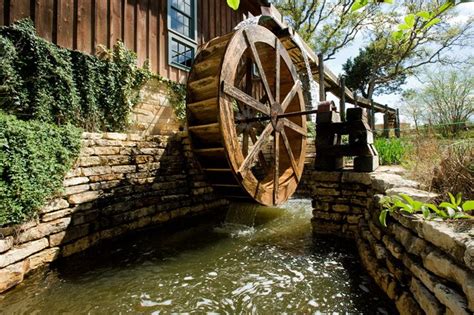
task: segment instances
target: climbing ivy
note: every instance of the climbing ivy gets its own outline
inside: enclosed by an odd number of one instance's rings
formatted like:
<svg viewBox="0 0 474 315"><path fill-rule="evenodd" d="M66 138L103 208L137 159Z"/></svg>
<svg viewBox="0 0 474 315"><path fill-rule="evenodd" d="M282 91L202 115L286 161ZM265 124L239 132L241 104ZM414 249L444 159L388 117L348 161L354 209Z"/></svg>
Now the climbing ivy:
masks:
<svg viewBox="0 0 474 315"><path fill-rule="evenodd" d="M71 167L80 150L80 129L69 125L60 126L36 121L22 121L11 115L6 114L0 111L0 226L8 224L20 223L35 216L37 210L44 205L45 201L61 188L64 175Z"/></svg>
<svg viewBox="0 0 474 315"><path fill-rule="evenodd" d="M176 116L180 122L184 124L186 120L186 85L175 82L165 78L159 75L155 75L154 78L160 82L164 83L168 89L168 98L174 110Z"/></svg>
<svg viewBox="0 0 474 315"><path fill-rule="evenodd" d="M0 109L25 119L32 119L60 125L69 123L90 131L118 131L126 129L128 115L133 107L138 101L138 91L152 75L146 65L142 68L137 66L135 53L125 49L124 45L119 42L110 50L102 49L99 58L82 53L61 48L37 36L31 20L26 19L7 27L0 27L0 89L2 98Z"/></svg>

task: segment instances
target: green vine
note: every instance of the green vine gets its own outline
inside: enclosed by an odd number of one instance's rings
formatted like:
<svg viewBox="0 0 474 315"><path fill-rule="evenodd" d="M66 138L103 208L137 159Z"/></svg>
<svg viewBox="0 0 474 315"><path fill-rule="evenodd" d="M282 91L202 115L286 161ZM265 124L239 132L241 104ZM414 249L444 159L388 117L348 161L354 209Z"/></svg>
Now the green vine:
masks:
<svg viewBox="0 0 474 315"><path fill-rule="evenodd" d="M154 75L154 78L160 82L164 83L168 89L168 97L177 118L183 125L186 120L186 85L175 82L163 77L159 75Z"/></svg>

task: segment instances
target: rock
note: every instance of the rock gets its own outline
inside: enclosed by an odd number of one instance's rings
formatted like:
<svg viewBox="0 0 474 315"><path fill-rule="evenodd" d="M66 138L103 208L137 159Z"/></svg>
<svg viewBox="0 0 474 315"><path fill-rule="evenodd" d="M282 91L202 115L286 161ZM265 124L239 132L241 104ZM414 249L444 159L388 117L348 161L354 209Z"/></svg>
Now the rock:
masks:
<svg viewBox="0 0 474 315"><path fill-rule="evenodd" d="M107 132L109 133L104 133L103 136L104 139L113 140L126 140L128 139L128 135L125 133L119 133Z"/></svg>
<svg viewBox="0 0 474 315"><path fill-rule="evenodd" d="M370 185L372 181L371 180L370 173L353 172L349 171L344 171L342 174L342 182L345 183L356 183L366 185Z"/></svg>
<svg viewBox="0 0 474 315"><path fill-rule="evenodd" d="M403 249L397 242L387 235L385 235L382 239L382 240L386 247L395 258L400 259L402 258L403 250Z"/></svg>
<svg viewBox="0 0 474 315"><path fill-rule="evenodd" d="M325 220L338 222L343 220L343 215L341 214L335 213L323 212L313 211L313 217L317 219L323 219Z"/></svg>
<svg viewBox="0 0 474 315"><path fill-rule="evenodd" d="M415 278L412 277L411 283L410 285L410 289L416 300L421 307L427 314L434 315L440 315L444 313L444 307L441 306L438 301L429 290L424 287L422 283Z"/></svg>
<svg viewBox="0 0 474 315"><path fill-rule="evenodd" d="M423 258L423 263L426 268L435 274L441 277L455 282L461 287L465 294L468 300L469 308L474 312L474 274L465 270L460 267L450 259L442 255L436 251L432 251L427 255Z"/></svg>
<svg viewBox="0 0 474 315"><path fill-rule="evenodd" d="M14 238L12 236L8 236L0 240L0 253L6 252L7 251L12 247L14 242Z"/></svg>
<svg viewBox="0 0 474 315"><path fill-rule="evenodd" d="M0 268L10 265L23 259L47 247L48 247L49 243L47 239L43 238L38 240L21 245L12 249L5 253L0 256Z"/></svg>
<svg viewBox="0 0 474 315"><path fill-rule="evenodd" d="M474 240L473 240L468 243L467 242L466 248L463 259L467 267L474 271Z"/></svg>
<svg viewBox="0 0 474 315"><path fill-rule="evenodd" d="M86 157L81 157L77 160L76 165L78 166L85 167L96 166L101 165L101 161L100 157L96 156L88 156Z"/></svg>
<svg viewBox="0 0 474 315"><path fill-rule="evenodd" d="M69 203L64 199L55 199L53 200L52 200L44 207L40 210L40 213L46 213L58 210L61 210L69 207Z"/></svg>
<svg viewBox="0 0 474 315"><path fill-rule="evenodd" d="M405 179L398 175L387 173L376 173L371 173L372 184L372 188L381 193L385 193L389 189L399 187L419 188L419 183L414 181Z"/></svg>
<svg viewBox="0 0 474 315"><path fill-rule="evenodd" d="M423 256L430 249L428 243L411 232L410 230L395 222L389 224L388 228L394 235L396 240L401 243L406 250L410 253L419 256Z"/></svg>
<svg viewBox="0 0 474 315"><path fill-rule="evenodd" d="M398 175L402 176L406 174L406 171L403 167L399 166L391 165L393 166L379 166L375 172L382 173L389 173Z"/></svg>
<svg viewBox="0 0 474 315"><path fill-rule="evenodd" d="M330 188L315 188L314 191L315 194L319 195L323 195L336 196L340 195L340 193L338 190Z"/></svg>
<svg viewBox="0 0 474 315"><path fill-rule="evenodd" d="M74 212L75 209L73 208L70 208L62 210L52 212L45 214L42 215L41 220L43 222L47 222L61 218L62 218L69 215Z"/></svg>
<svg viewBox="0 0 474 315"><path fill-rule="evenodd" d="M68 199L69 203L74 205L89 202L97 199L100 195L99 191L89 191L85 192L69 196Z"/></svg>
<svg viewBox="0 0 474 315"><path fill-rule="evenodd" d="M94 150L94 154L97 155L116 155L120 154L121 148L119 147L95 147Z"/></svg>
<svg viewBox="0 0 474 315"><path fill-rule="evenodd" d="M63 231L68 227L71 222L71 218L70 217L64 218L53 221L52 222L42 223L35 227L27 230L19 235L17 238L17 243L24 243L33 240L41 238L45 236Z"/></svg>
<svg viewBox="0 0 474 315"><path fill-rule="evenodd" d="M101 139L103 137L103 133L95 133L87 132L83 132L82 135L82 139L93 139L91 140Z"/></svg>
<svg viewBox="0 0 474 315"><path fill-rule="evenodd" d="M87 177L72 177L74 178L65 179L63 182L63 186L65 187L74 186L87 183L89 182L89 178ZM57 210L59 210L58 208Z"/></svg>
<svg viewBox="0 0 474 315"><path fill-rule="evenodd" d="M85 184L81 185L73 186L66 187L64 191L64 195L66 196L83 192L87 191L90 187L89 184Z"/></svg>
<svg viewBox="0 0 474 315"><path fill-rule="evenodd" d="M42 251L38 253L33 255L28 258L29 262L29 271L33 270L44 265L44 264L49 263L55 260L59 255L60 250L57 246L53 248L49 248Z"/></svg>
<svg viewBox="0 0 474 315"><path fill-rule="evenodd" d="M86 176L94 176L108 174L112 173L111 168L110 166L95 166L97 167L93 167L83 168L82 171L83 175Z"/></svg>
<svg viewBox="0 0 474 315"><path fill-rule="evenodd" d="M331 209L337 212L349 212L350 210L350 206L348 205L340 204L339 204L332 205Z"/></svg>
<svg viewBox="0 0 474 315"><path fill-rule="evenodd" d="M24 261L20 262L2 269L0 269L0 293L1 293L13 287L19 283L23 281L24 276L26 272L29 268L29 264L28 259Z"/></svg>
<svg viewBox="0 0 474 315"><path fill-rule="evenodd" d="M387 190L386 191L386 195L391 196L398 195L401 193L405 194L411 197L415 200L423 202L428 202L432 200L438 196L438 194L433 193L413 188L409 187L397 187L395 188L391 188Z"/></svg>
<svg viewBox="0 0 474 315"><path fill-rule="evenodd" d="M113 173L118 173L123 174L136 172L137 167L134 165L119 165L117 166L112 166L111 169Z"/></svg>
<svg viewBox="0 0 474 315"><path fill-rule="evenodd" d="M470 314L467 309L467 306L464 298L453 290L442 284L440 283L435 285L434 291L436 298L455 314L460 315L466 315Z"/></svg>
<svg viewBox="0 0 474 315"><path fill-rule="evenodd" d="M340 182L342 175L342 173L340 172L333 172L317 171L313 171L311 177L313 179L318 181L329 182Z"/></svg>
<svg viewBox="0 0 474 315"><path fill-rule="evenodd" d="M91 235L80 239L73 243L66 245L62 248L62 256L65 257L72 255L72 254L80 252L92 246L97 243L100 239L100 233L96 233Z"/></svg>
<svg viewBox="0 0 474 315"><path fill-rule="evenodd" d="M427 271L421 266L410 258L408 255L404 255L402 259L403 263L410 271L415 276L432 292L434 292L434 288L436 284L440 282L441 280Z"/></svg>
<svg viewBox="0 0 474 315"><path fill-rule="evenodd" d="M420 308L416 301L414 299L409 293L405 292L398 298L395 302L396 307L400 314L421 315L425 313L420 309Z"/></svg>

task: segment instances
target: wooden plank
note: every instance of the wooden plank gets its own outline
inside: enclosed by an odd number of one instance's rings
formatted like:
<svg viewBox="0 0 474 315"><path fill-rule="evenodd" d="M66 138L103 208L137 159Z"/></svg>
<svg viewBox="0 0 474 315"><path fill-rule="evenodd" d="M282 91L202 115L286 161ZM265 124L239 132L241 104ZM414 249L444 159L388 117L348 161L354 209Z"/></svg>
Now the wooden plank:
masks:
<svg viewBox="0 0 474 315"><path fill-rule="evenodd" d="M109 16L109 0L97 0L95 7L95 30L94 47L97 48L97 46L102 45L108 47L110 35L109 34L109 27L110 23Z"/></svg>
<svg viewBox="0 0 474 315"><path fill-rule="evenodd" d="M78 2L77 13L77 36L76 34L77 42L77 49L89 53L93 52L92 25L92 5L91 1L83 0Z"/></svg>
<svg viewBox="0 0 474 315"><path fill-rule="evenodd" d="M221 11L221 4L222 0L215 0L215 9L214 14L215 20L214 18L215 30L215 36L220 36L222 35L221 30L221 24L222 20ZM211 22L212 24L212 19Z"/></svg>
<svg viewBox="0 0 474 315"><path fill-rule="evenodd" d="M221 26L221 36L226 34L227 33L227 9L231 9L226 5L226 1L224 0L222 0L221 3L221 10L220 14Z"/></svg>
<svg viewBox="0 0 474 315"><path fill-rule="evenodd" d="M0 0L0 9L1 7L0 16L0 26L3 25L5 25L5 22L4 17L7 11L5 7L4 7L5 5L4 0Z"/></svg>
<svg viewBox="0 0 474 315"><path fill-rule="evenodd" d="M166 41L167 39L166 34L167 30L166 21L166 0L160 0L159 3L159 48L158 46L159 52L159 64L158 66L159 70L159 74L167 78L167 50L168 45Z"/></svg>
<svg viewBox="0 0 474 315"><path fill-rule="evenodd" d="M74 0L63 0L58 2L57 33L57 43L58 45L66 48L73 49L74 35Z"/></svg>
<svg viewBox="0 0 474 315"><path fill-rule="evenodd" d="M117 41L122 40L123 35L122 34L122 0L110 0L110 18L109 22L110 26L109 35L109 42L107 46L112 47Z"/></svg>
<svg viewBox="0 0 474 315"><path fill-rule="evenodd" d="M159 21L158 23L159 15L159 6L158 1L150 0L149 15L149 29L148 36L149 46L149 50L148 54L151 65L151 70L155 73L159 73L159 42L158 44L159 38Z"/></svg>
<svg viewBox="0 0 474 315"><path fill-rule="evenodd" d="M9 20L10 24L18 20L25 18L30 17L31 13L32 13L30 4L31 4L30 0L10 0L10 15ZM2 12L3 14L3 9Z"/></svg>
<svg viewBox="0 0 474 315"><path fill-rule="evenodd" d="M124 42L126 47L131 50L136 51L136 38L135 34L136 28L136 0L125 0L124 13Z"/></svg>
<svg viewBox="0 0 474 315"><path fill-rule="evenodd" d="M202 8L203 16L202 23L203 43L209 41L210 39L209 19L209 0L203 0L202 3Z"/></svg>
<svg viewBox="0 0 474 315"><path fill-rule="evenodd" d="M52 42L53 40L53 27L54 5L54 0L44 0L40 1L35 1L35 26L38 34L45 39Z"/></svg>
<svg viewBox="0 0 474 315"><path fill-rule="evenodd" d="M148 12L149 0L138 0L137 3L137 16L136 14L137 20L136 24L137 26L136 32L137 48L137 59L139 66L143 65L144 61L149 58L148 49Z"/></svg>
<svg viewBox="0 0 474 315"><path fill-rule="evenodd" d="M208 16L209 20L209 40L214 39L212 38L216 37L216 31L215 12L215 4L216 0L209 0L209 12Z"/></svg>

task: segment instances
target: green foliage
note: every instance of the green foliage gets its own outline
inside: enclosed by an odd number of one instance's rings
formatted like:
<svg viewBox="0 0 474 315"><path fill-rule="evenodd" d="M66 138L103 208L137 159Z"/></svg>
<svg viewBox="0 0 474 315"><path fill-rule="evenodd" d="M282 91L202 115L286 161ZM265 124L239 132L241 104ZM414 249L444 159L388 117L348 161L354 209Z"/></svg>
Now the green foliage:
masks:
<svg viewBox="0 0 474 315"><path fill-rule="evenodd" d="M377 138L374 144L377 151L380 157L380 163L383 165L397 165L401 164L404 157L406 153L410 148L410 144L402 139L398 138Z"/></svg>
<svg viewBox="0 0 474 315"><path fill-rule="evenodd" d="M227 0L227 2L228 6L232 8L234 10L238 10L240 4L240 0Z"/></svg>
<svg viewBox="0 0 474 315"><path fill-rule="evenodd" d="M155 78L159 81L167 85L168 89L168 97L173 108L176 116L180 122L184 124L186 120L186 85L175 82L162 77L156 74Z"/></svg>
<svg viewBox="0 0 474 315"><path fill-rule="evenodd" d="M138 90L151 75L147 67L143 69L136 66L136 57L134 53L125 49L123 43L117 43L111 51L102 51L101 59L80 52L63 49L37 36L31 20L22 20L8 27L0 27L0 89L2 98L0 109L25 119L32 119L60 125L70 123L90 131L118 131L126 128L128 115L133 106L138 102Z"/></svg>
<svg viewBox="0 0 474 315"><path fill-rule="evenodd" d="M462 219L474 219L474 217L468 212L472 212L474 209L474 200L469 200L462 203L462 196L459 192L455 197L450 193L448 193L450 200L449 202L441 202L438 206L434 204L417 201L405 194L400 194L399 196L385 197L381 202L383 208L379 216L379 220L382 225L386 227L386 221L387 215L391 215L395 212L400 212L410 214L422 213L424 219L431 220Z"/></svg>
<svg viewBox="0 0 474 315"><path fill-rule="evenodd" d="M70 125L60 126L34 121L22 121L0 111L0 226L8 224L20 223L27 219L34 217L36 210L40 208L48 198L61 188L64 175L70 168L73 162L78 155L80 148L80 130Z"/></svg>

